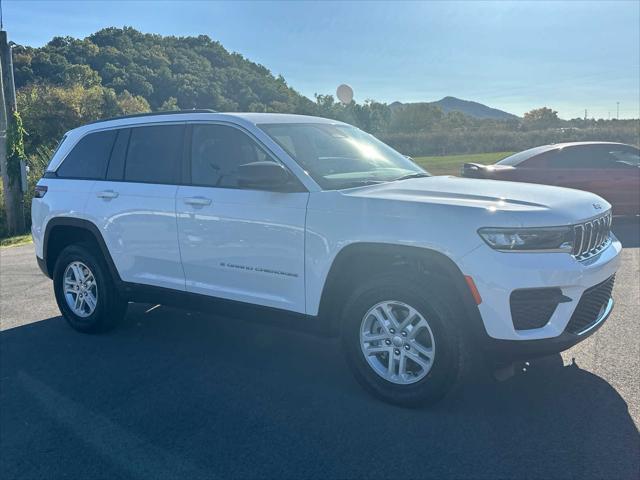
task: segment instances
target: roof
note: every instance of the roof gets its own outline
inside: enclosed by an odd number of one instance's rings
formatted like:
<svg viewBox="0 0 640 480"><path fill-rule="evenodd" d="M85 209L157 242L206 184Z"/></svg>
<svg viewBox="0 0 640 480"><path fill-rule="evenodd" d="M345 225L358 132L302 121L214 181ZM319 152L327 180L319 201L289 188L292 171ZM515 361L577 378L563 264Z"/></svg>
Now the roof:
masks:
<svg viewBox="0 0 640 480"><path fill-rule="evenodd" d="M618 142L592 141L581 141L579 142L568 142L553 144L545 145L532 148L524 151L537 151L534 153L540 153L548 151L570 147L580 146L597 145L626 145Z"/></svg>
<svg viewBox="0 0 640 480"><path fill-rule="evenodd" d="M72 130L67 134L78 135L90 131L128 125L145 124L157 122L206 120L213 121L226 121L242 125L253 124L251 125L283 123L310 123L343 124L343 122L325 118L305 115L270 113L238 112L219 113L212 110L180 110L182 111L152 112L141 114L137 114L101 120L83 125Z"/></svg>
<svg viewBox="0 0 640 480"><path fill-rule="evenodd" d="M337 124L342 124L343 122L336 120L313 116L305 115L273 113L237 112L232 112L230 113L224 113L223 115L240 118L254 124L294 123L314 123Z"/></svg>
<svg viewBox="0 0 640 480"><path fill-rule="evenodd" d="M567 147L579 146L592 145L627 145L619 142L595 141L582 141L580 142L569 142L554 144L547 145L544 147L548 147L549 150L556 149L561 149ZM542 148L541 146L537 148Z"/></svg>

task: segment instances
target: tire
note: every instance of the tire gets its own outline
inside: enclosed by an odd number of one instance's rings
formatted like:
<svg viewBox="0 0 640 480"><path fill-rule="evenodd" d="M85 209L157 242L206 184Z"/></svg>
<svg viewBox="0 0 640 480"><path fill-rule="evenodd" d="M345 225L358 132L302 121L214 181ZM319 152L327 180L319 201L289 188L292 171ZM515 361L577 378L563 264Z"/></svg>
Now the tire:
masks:
<svg viewBox="0 0 640 480"><path fill-rule="evenodd" d="M67 247L58 256L54 269L53 277L55 297L60 311L71 327L82 333L101 333L111 330L126 314L127 302L120 298L116 290L113 280L104 260L90 244L75 244ZM76 303L78 293L85 295ZM69 290L65 294L65 277ZM77 277L84 278L86 282L78 282Z"/></svg>
<svg viewBox="0 0 640 480"><path fill-rule="evenodd" d="M465 336L461 328L463 322L454 300L446 290L436 287L440 282L391 274L367 281L353 292L345 304L342 316L342 342L347 361L359 383L368 391L385 402L407 407L423 406L437 402L453 389L464 375L467 355ZM390 334L377 319L382 318L384 322L388 315L381 312L386 308L391 308L391 323L387 323L387 328L395 322L400 326L407 317L402 316L413 310L415 321L406 326L400 333ZM362 334L369 338L386 337L366 343L361 343ZM405 373L400 375L401 357L404 356ZM389 358L394 358L393 373L389 373ZM386 348L390 349L379 353L370 353ZM365 357L364 348L370 349L369 354ZM421 364L414 362L417 353Z"/></svg>

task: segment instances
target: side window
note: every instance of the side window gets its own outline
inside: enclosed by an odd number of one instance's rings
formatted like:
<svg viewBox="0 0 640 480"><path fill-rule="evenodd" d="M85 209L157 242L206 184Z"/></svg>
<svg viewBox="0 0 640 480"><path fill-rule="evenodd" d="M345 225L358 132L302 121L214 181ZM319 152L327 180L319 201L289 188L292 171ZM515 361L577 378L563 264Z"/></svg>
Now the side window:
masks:
<svg viewBox="0 0 640 480"><path fill-rule="evenodd" d="M614 160L609 151L610 147L602 145L593 145L595 146L584 147L582 148L583 154L583 168L615 168Z"/></svg>
<svg viewBox="0 0 640 480"><path fill-rule="evenodd" d="M561 169L568 169L575 168L579 165L580 161L580 157L575 154L573 149L564 149L556 151L554 154L548 156L547 163L548 167L552 168Z"/></svg>
<svg viewBox="0 0 640 480"><path fill-rule="evenodd" d="M178 183L178 175L183 148L184 125L157 125L131 128L129 143L126 159L124 177L126 181L152 183L163 183L167 184Z"/></svg>
<svg viewBox="0 0 640 480"><path fill-rule="evenodd" d="M56 172L58 177L80 179L104 179L109 159L116 135L116 131L112 130L88 134L77 143L66 157Z"/></svg>
<svg viewBox="0 0 640 480"><path fill-rule="evenodd" d="M553 168L578 169L600 169L623 168L627 167L633 163L633 156L626 152L624 148L613 148L609 145L589 145L591 146L576 147L558 151L550 160L549 165ZM619 162L623 156L627 161ZM637 153L634 157L638 158Z"/></svg>
<svg viewBox="0 0 640 480"><path fill-rule="evenodd" d="M237 170L240 165L261 161L275 161L247 135L235 128L222 125L200 124L194 124L191 142L191 184L194 185L233 188L238 187L237 176Z"/></svg>
<svg viewBox="0 0 640 480"><path fill-rule="evenodd" d="M130 129L128 128L118 130L117 136L113 147L110 160L108 166L106 178L107 180L120 181L124 179L124 173L125 161L130 134Z"/></svg>
<svg viewBox="0 0 640 480"><path fill-rule="evenodd" d="M598 154L597 150L592 148L578 147L560 149L548 158L548 166L552 168L563 169L599 168L604 163Z"/></svg>
<svg viewBox="0 0 640 480"><path fill-rule="evenodd" d="M636 149L630 148L619 147L612 149L608 152L610 157L613 164L613 168L635 168L640 167L640 151Z"/></svg>

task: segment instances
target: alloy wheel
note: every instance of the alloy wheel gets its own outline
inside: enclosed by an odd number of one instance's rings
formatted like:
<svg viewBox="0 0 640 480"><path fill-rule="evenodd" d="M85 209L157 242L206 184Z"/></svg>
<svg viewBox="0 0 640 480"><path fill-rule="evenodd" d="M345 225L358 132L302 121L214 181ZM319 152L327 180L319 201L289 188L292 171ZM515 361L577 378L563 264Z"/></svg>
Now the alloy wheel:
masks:
<svg viewBox="0 0 640 480"><path fill-rule="evenodd" d="M435 357L435 341L432 331L426 318L414 308L402 302L390 300L378 303L369 309L362 319L360 331L360 344L362 352L368 364L382 378L393 383L406 385L414 383L425 377L432 368Z"/></svg>
<svg viewBox="0 0 640 480"><path fill-rule="evenodd" d="M85 318L89 316L95 311L98 300L98 292L96 280L92 271L83 263L79 261L72 261L66 268L63 275L63 290L65 299L67 304L74 314L80 317Z"/></svg>

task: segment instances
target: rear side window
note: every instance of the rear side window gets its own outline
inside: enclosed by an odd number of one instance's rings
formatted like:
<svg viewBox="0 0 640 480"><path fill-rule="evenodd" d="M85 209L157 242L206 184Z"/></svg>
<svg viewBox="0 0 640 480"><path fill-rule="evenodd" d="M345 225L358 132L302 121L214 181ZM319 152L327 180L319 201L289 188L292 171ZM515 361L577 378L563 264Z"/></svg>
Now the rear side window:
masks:
<svg viewBox="0 0 640 480"><path fill-rule="evenodd" d="M178 175L183 148L184 125L158 125L151 126L131 128L128 151L126 157L124 177L126 181L150 183L163 183L167 184L178 183Z"/></svg>
<svg viewBox="0 0 640 480"><path fill-rule="evenodd" d="M106 179L110 181L119 181L123 180L124 176L125 159L129 142L130 132L130 128L118 130L118 134L113 147L112 152L107 171Z"/></svg>
<svg viewBox="0 0 640 480"><path fill-rule="evenodd" d="M63 178L86 179L104 179L109 159L116 135L116 131L110 130L106 131L93 133L87 135L80 140L66 157L56 172L57 176Z"/></svg>
<svg viewBox="0 0 640 480"><path fill-rule="evenodd" d="M558 150L548 157L548 166L552 168L563 169L574 169L585 168L593 161L588 151L585 152L583 148L566 148Z"/></svg>

